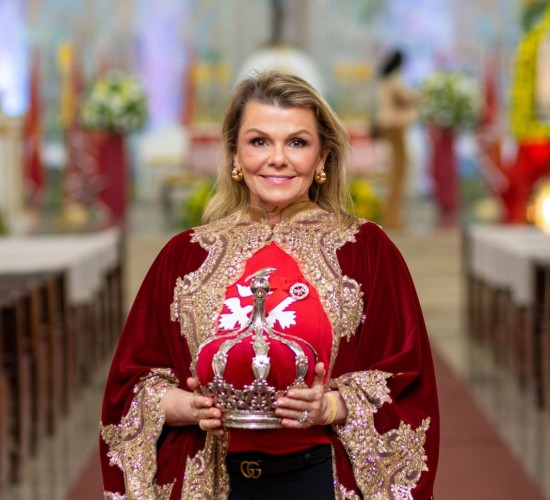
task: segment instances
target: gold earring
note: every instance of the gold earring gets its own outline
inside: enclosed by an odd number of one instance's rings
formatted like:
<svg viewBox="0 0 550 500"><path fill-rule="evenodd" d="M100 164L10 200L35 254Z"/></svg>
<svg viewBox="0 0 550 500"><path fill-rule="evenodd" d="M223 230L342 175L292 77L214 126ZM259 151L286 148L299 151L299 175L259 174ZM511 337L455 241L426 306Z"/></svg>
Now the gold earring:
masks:
<svg viewBox="0 0 550 500"><path fill-rule="evenodd" d="M318 184L322 184L326 182L327 178L327 176L324 170L319 171L321 172L316 172L314 175L314 179Z"/></svg>
<svg viewBox="0 0 550 500"><path fill-rule="evenodd" d="M236 167L235 166L232 170L231 175L232 179L236 182L240 182L243 178L243 172Z"/></svg>

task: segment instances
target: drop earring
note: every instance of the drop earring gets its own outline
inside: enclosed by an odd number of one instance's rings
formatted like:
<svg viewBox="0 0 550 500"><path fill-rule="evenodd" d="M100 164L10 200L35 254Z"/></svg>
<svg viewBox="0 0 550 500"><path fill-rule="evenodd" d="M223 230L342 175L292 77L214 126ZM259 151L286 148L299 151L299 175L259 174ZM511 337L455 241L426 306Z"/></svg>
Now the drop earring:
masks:
<svg viewBox="0 0 550 500"><path fill-rule="evenodd" d="M314 179L316 183L321 184L325 183L327 179L327 176L324 170L319 171L321 172L316 172L314 175Z"/></svg>
<svg viewBox="0 0 550 500"><path fill-rule="evenodd" d="M240 170L236 167L232 168L231 177L235 182L240 182L243 178L243 174L241 170Z"/></svg>

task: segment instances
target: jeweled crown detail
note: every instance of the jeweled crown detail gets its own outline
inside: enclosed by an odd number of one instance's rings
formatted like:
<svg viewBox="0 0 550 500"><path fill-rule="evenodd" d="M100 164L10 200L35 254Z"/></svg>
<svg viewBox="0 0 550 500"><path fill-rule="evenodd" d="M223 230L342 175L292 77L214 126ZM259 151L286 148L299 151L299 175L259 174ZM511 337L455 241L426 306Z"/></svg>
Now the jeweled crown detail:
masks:
<svg viewBox="0 0 550 500"><path fill-rule="evenodd" d="M252 281L250 286L254 299L254 304L250 319L244 327L229 334L224 334L222 338L231 337L221 343L211 362L214 376L210 382L202 385L203 393L213 398L222 412L222 418L225 426L231 428L254 429L268 429L282 427L275 413L275 401L291 387L306 387L305 378L309 369L309 359L304 350L308 350L316 362L317 356L314 348L304 340L293 336L275 331L266 320L265 301L270 290L269 275L275 272L275 268L263 268L246 279ZM240 389L236 389L232 383L224 378L229 355L232 348L249 340L255 355L250 359L254 379ZM267 383L272 363L269 354L270 344L274 342L278 342L285 346L295 361L296 377L288 387L277 388ZM197 357L199 358L204 348L213 342L220 342L220 335L207 340L199 348Z"/></svg>

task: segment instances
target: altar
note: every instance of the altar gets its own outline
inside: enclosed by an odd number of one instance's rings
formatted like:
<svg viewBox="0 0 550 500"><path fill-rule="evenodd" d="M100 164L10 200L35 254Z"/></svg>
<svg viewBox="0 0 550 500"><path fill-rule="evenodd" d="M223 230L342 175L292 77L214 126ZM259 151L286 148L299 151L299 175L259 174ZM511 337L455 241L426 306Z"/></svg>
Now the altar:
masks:
<svg viewBox="0 0 550 500"><path fill-rule="evenodd" d="M474 224L464 230L464 271L467 283L467 303L469 330L474 340L492 353L496 362L510 370L526 390L533 390L538 406L550 405L550 236L532 225Z"/></svg>

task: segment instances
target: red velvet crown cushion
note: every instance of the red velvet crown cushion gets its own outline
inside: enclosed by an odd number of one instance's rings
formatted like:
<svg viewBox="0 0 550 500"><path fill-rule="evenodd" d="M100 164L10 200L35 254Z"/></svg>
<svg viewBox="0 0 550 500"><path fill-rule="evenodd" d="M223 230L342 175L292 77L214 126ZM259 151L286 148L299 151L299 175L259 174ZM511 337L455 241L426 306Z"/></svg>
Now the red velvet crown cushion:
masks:
<svg viewBox="0 0 550 500"><path fill-rule="evenodd" d="M323 361L327 369L332 345L331 326L319 300L318 292L303 276L296 262L273 243L259 251L248 261L242 276L237 282L228 288L225 301L218 320L219 336L210 340L201 350L196 365L197 375L203 387L213 379L212 359L224 341L236 337L236 330L242 330L244 318L250 318L253 302L253 298L249 289L250 282L246 278L266 266L277 269L269 276L270 291L265 304L266 317L271 319L275 332L297 341L308 358L309 369L305 378L307 384L311 385L313 381L316 351L319 362ZM249 336L228 351L224 379L238 389L253 382L252 360L254 356L252 344L254 336ZM274 338L270 338L268 355L271 361L271 368L267 379L269 384L279 390L284 390L296 380L295 355L291 349ZM307 297L292 300L290 289L297 283L308 290Z"/></svg>

